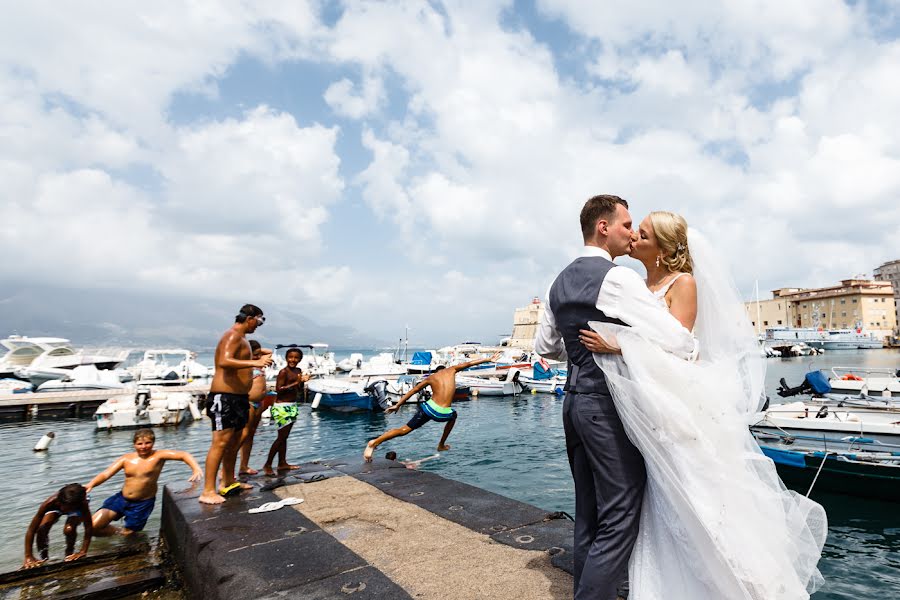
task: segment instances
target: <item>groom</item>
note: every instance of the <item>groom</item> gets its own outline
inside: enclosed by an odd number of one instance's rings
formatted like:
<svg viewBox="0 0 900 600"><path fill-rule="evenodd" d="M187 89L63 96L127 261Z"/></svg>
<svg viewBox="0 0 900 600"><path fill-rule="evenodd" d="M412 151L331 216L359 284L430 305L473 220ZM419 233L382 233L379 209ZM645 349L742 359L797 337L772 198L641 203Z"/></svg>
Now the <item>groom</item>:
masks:
<svg viewBox="0 0 900 600"><path fill-rule="evenodd" d="M626 580L629 559L637 537L646 475L643 458L629 440L617 413L603 373L588 350L579 342L579 330L588 329L587 321L598 321L630 326L644 324L655 329L663 348L684 358L696 357L695 341L689 332L665 317L665 311L636 272L614 264L611 259L630 253L633 245L632 221L626 200L613 195L599 195L588 200L582 209L580 217L584 246L580 256L560 273L548 291L544 314L535 339L535 352L546 358L569 361L563 414L566 448L575 485L576 507L574 550L575 600L615 600L618 586Z"/></svg>

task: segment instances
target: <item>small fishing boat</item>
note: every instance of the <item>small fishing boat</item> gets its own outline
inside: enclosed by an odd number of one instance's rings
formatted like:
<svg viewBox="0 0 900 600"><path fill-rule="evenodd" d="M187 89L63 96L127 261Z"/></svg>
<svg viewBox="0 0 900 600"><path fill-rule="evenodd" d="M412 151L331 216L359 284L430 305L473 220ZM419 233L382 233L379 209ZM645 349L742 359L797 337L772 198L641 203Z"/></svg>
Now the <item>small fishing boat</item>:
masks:
<svg viewBox="0 0 900 600"><path fill-rule="evenodd" d="M861 393L866 394L880 394L900 397L900 370L888 368L837 367L833 367L828 382L832 390L839 392L855 394Z"/></svg>
<svg viewBox="0 0 900 600"><path fill-rule="evenodd" d="M788 447L761 443L760 447L764 454L774 462L779 475L787 486L801 493L810 495L815 491L824 491L873 499L892 501L900 501L900 452L850 452L839 450L819 450Z"/></svg>
<svg viewBox="0 0 900 600"><path fill-rule="evenodd" d="M373 357L369 360L363 362L349 372L350 377L356 377L395 376L407 374L407 370L406 366L397 362L392 353L383 352Z"/></svg>
<svg viewBox="0 0 900 600"><path fill-rule="evenodd" d="M793 402L785 404L774 405L753 417L752 428L772 434L784 434L797 438L815 440L844 439L842 440L863 439L884 444L900 446L900 414L892 411L876 411L801 402Z"/></svg>
<svg viewBox="0 0 900 600"><path fill-rule="evenodd" d="M510 369L507 373L499 377L491 377L487 378L470 376L457 376L456 380L458 384L469 388L472 395L497 396L507 396L519 394L525 389L520 381L520 371L517 369Z"/></svg>
<svg viewBox="0 0 900 600"><path fill-rule="evenodd" d="M348 412L368 410L384 410L393 404L387 394L387 381L383 380L373 381L330 378L320 378L309 381L306 386L313 399L311 405L313 409L325 408L341 412Z"/></svg>
<svg viewBox="0 0 900 600"><path fill-rule="evenodd" d="M542 359L532 365L532 377L520 376L519 380L527 390L539 393L551 393L559 395L564 394L564 387L567 379L566 372L550 368L549 364Z"/></svg>
<svg viewBox="0 0 900 600"><path fill-rule="evenodd" d="M167 392L155 389L141 388L136 393L122 394L111 397L97 408L95 418L98 430L163 426L177 426L191 416L196 419L202 418L193 395L187 392Z"/></svg>

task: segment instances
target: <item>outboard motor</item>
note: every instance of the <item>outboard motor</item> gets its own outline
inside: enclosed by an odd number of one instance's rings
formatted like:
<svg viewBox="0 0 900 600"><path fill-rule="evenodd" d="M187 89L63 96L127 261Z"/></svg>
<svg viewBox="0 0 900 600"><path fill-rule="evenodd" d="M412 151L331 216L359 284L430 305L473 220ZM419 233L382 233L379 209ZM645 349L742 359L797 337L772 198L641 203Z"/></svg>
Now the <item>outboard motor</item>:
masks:
<svg viewBox="0 0 900 600"><path fill-rule="evenodd" d="M141 417L148 410L150 401L151 393L149 389L145 388L140 388L137 392L135 398L136 412L135 417Z"/></svg>
<svg viewBox="0 0 900 600"><path fill-rule="evenodd" d="M379 380L369 384L364 390L368 394L373 398L375 407L383 411L391 407L394 403L389 398L387 394L387 381L383 380Z"/></svg>

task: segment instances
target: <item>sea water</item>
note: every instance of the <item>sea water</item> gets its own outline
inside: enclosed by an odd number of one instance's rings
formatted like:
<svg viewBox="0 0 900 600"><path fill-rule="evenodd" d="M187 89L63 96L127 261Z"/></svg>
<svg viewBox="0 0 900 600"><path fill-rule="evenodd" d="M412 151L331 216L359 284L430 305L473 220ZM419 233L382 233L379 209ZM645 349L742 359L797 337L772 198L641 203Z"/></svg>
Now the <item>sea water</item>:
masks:
<svg viewBox="0 0 900 600"><path fill-rule="evenodd" d="M453 404L460 416L449 440L451 450L423 463L420 468L554 511L574 512L573 486L566 458L561 419L562 399L553 395L525 394L517 397L478 397ZM0 424L0 504L3 508L0 523L0 571L15 569L21 564L24 533L39 503L68 482L86 482L131 448L132 431L96 431L92 419L69 419ZM892 598L900 587L900 523L897 505L847 497L818 495L829 513L829 536L820 567L827 580L825 588L814 596L815 600L881 597ZM398 414L366 413L345 414L312 410L305 404L287 445L292 462L360 456L366 441L393 427L406 423L416 406L403 406ZM823 356L768 360L767 390L774 400L778 378L783 377L796 386L810 368L828 369L832 366L900 367L900 353L891 350L830 353ZM156 428L157 448L174 448L191 452L202 465L211 437L209 423L202 421L175 428ZM379 448L379 454L393 449L403 461L433 456L443 427L432 422L409 436L392 440ZM259 427L250 466L260 468L275 434L275 426ZM121 489L121 473L93 491L91 505L95 511L108 496ZM173 462L165 468L160 483L181 483L191 475L189 467ZM44 433L54 430L56 439L48 452L34 453L31 449ZM61 529L58 525L51 535L51 554L59 558L63 551ZM122 543L116 539L95 539L90 551L99 552ZM161 509L159 503L146 527L149 536L158 532Z"/></svg>

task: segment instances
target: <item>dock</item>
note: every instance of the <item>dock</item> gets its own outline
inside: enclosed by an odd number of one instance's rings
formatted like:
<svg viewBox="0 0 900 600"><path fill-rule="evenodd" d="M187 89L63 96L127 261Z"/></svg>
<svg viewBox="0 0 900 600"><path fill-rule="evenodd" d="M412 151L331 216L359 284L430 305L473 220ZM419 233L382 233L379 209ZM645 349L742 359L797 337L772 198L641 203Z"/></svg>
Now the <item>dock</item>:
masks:
<svg viewBox="0 0 900 600"><path fill-rule="evenodd" d="M137 387L127 389L15 393L0 393L0 420L27 420L38 417L91 417L100 404L112 397L124 394L136 393ZM205 396L209 390L209 383L191 383L186 385L161 387L166 391L179 392L188 392L194 395Z"/></svg>
<svg viewBox="0 0 900 600"><path fill-rule="evenodd" d="M162 535L171 559L181 569L187 597L217 600L288 597L319 600L345 598L470 600L476 598L520 600L572 598L572 555L573 523L558 514L431 473L408 469L401 463L379 459L368 465L358 458L301 465L301 469L278 479L257 477L250 481L260 486L215 507L198 503L199 487L164 489ZM248 514L248 509L289 497L304 499L302 503L259 514Z"/></svg>

